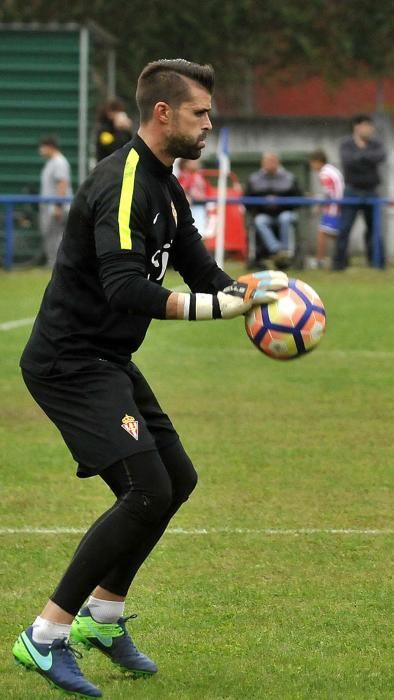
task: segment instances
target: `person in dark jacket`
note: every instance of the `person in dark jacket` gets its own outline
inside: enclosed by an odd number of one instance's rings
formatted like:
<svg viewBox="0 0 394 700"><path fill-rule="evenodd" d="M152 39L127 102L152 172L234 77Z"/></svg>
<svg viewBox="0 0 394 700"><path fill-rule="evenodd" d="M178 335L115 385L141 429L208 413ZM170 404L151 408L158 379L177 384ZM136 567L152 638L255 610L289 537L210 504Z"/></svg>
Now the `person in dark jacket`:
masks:
<svg viewBox="0 0 394 700"><path fill-rule="evenodd" d="M107 102L100 111L98 117L98 124L96 142L96 156L97 162L110 155L116 150L124 145L132 139L132 121L126 112L124 103L121 99L116 98Z"/></svg>
<svg viewBox="0 0 394 700"><path fill-rule="evenodd" d="M342 270L346 268L348 263L348 246L350 233L357 215L360 210L364 217L366 225L365 237L367 260L371 265L373 252L372 239L373 210L370 204L365 203L365 197L377 196L377 189L380 183L379 166L387 158L383 143L378 139L374 137L375 127L371 117L366 114L358 114L352 118L352 135L341 142L340 149L341 160L345 183L345 189L344 196L358 199L359 203L342 206L342 221L333 258L333 270ZM380 240L380 265L384 266L383 244Z"/></svg>

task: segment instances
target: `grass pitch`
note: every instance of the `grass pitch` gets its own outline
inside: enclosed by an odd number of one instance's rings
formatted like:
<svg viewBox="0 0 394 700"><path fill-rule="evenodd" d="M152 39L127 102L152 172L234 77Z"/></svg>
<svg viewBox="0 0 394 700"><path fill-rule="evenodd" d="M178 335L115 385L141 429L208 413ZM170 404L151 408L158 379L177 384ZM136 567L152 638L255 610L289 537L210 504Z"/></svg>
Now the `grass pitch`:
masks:
<svg viewBox="0 0 394 700"><path fill-rule="evenodd" d="M128 680L95 651L85 655L81 665L88 678L101 687L107 700L132 697L138 700L299 700L385 699L394 698L392 627L393 478L394 352L393 273L353 268L342 274L307 270L299 275L317 289L327 306L327 335L313 354L286 364L264 357L251 345L240 320L202 323L154 322L142 350L134 357L170 414L200 474L199 485L141 571L129 598L128 611L140 613L131 630L137 644L158 662L160 673L148 682ZM0 698L39 700L56 696L37 674L26 674L13 665L10 651L17 632L31 622L55 585L81 535L5 532L5 528L86 528L112 501L99 478L79 482L71 459L57 431L35 405L21 381L17 361L30 330L28 325L0 331L1 357L0 451L1 455L1 587ZM0 275L0 323L34 317L47 280L47 273L35 270ZM166 285L179 284L179 278L169 273Z"/></svg>

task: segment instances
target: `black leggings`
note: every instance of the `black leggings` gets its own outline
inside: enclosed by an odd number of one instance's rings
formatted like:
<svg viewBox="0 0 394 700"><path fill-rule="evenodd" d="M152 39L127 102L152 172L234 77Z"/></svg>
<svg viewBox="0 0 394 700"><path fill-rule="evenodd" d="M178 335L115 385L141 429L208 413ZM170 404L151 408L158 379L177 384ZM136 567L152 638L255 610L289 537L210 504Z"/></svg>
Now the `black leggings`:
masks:
<svg viewBox="0 0 394 700"><path fill-rule="evenodd" d="M101 476L117 497L115 504L94 523L83 537L63 577L50 600L74 616L97 584L115 594L125 596L138 570L164 532L171 518L187 499L197 483L197 475L191 462L179 440L170 446L158 451L147 452L119 461L102 472Z"/></svg>

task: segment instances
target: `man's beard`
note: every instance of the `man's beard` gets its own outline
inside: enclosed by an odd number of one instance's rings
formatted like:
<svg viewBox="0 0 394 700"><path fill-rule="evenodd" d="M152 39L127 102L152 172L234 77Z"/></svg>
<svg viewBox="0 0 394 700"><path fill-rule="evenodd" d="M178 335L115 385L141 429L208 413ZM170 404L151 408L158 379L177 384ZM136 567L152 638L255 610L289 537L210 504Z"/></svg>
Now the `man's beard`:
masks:
<svg viewBox="0 0 394 700"><path fill-rule="evenodd" d="M194 160L199 158L201 155L202 148L200 144L204 137L200 135L197 141L189 137L176 135L169 135L167 138L166 150L169 155L174 158L181 158Z"/></svg>

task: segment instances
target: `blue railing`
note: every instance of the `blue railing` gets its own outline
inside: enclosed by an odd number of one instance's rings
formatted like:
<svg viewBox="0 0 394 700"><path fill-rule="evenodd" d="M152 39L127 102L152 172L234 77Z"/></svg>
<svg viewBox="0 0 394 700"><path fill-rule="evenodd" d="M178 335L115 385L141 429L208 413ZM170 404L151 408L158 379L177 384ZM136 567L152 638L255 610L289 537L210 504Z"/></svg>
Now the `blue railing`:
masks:
<svg viewBox="0 0 394 700"><path fill-rule="evenodd" d="M373 267L383 269L385 258L382 243L381 231L382 227L382 207L392 204L391 200L374 196L356 197L353 196L340 199L317 197L279 197L275 198L275 204L282 205L288 204L299 207L331 204L350 205L359 207L363 205L370 205L372 209L372 258L371 262ZM228 199L227 203L235 203L240 202L246 206L252 206L256 204L272 204L272 198L242 197L241 200L233 199Z"/></svg>
<svg viewBox="0 0 394 700"><path fill-rule="evenodd" d="M38 195L11 194L9 195L0 195L0 205L3 205L5 209L4 226L4 261L3 265L6 270L11 270L13 263L14 239L14 209L15 205L20 204L66 204L71 202L73 198L67 197L45 197Z"/></svg>
<svg viewBox="0 0 394 700"><path fill-rule="evenodd" d="M378 268L382 268L384 264L384 257L381 239L381 219L382 207L391 204L390 200L377 197L346 197L342 199L334 199L307 197L276 197L274 203L281 206L287 204L298 207L325 205L334 203L358 206L362 204L367 204L371 206L373 215L372 246L372 266ZM73 200L68 197L44 197L37 195L0 195L0 204L5 207L5 220L4 230L5 236L4 269L11 270L13 263L14 235L14 207L18 204L42 204L69 203ZM238 198L230 197L226 199L226 204L242 204L246 206L261 205L272 205L272 199L268 197L242 197ZM209 198L205 202L216 202L217 198Z"/></svg>

